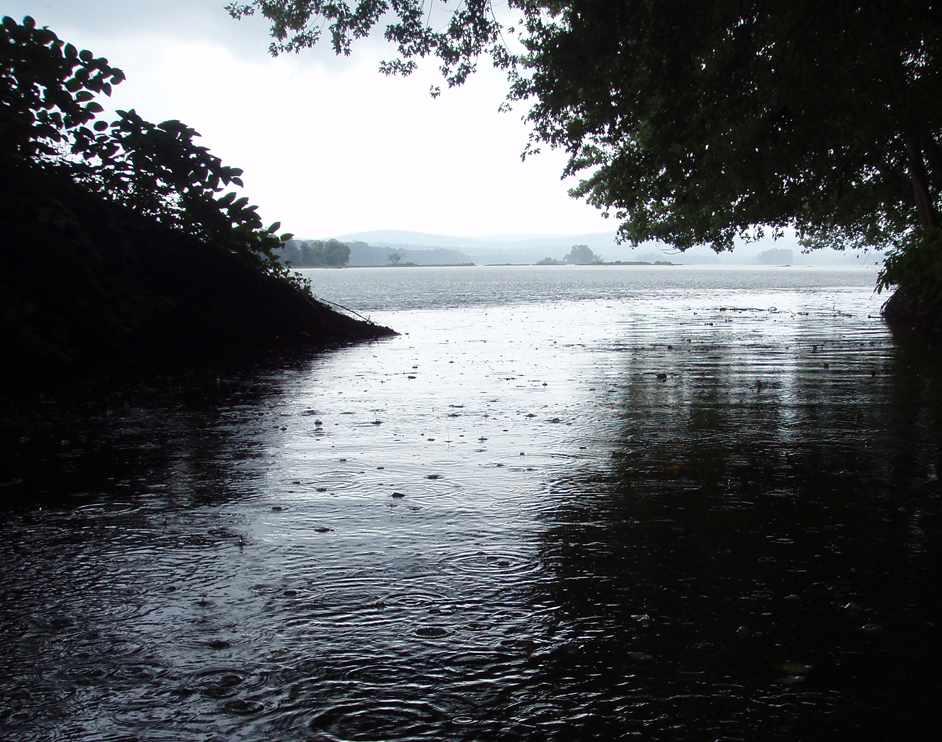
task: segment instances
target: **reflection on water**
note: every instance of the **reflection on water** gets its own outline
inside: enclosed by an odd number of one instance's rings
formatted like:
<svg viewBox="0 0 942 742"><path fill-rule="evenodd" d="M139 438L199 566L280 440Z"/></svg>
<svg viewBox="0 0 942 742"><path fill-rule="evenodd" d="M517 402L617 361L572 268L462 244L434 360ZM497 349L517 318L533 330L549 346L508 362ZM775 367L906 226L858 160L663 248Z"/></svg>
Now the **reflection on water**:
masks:
<svg viewBox="0 0 942 742"><path fill-rule="evenodd" d="M743 345L721 343L706 352L683 353L683 331L672 335L675 351L662 359L668 378L660 383L645 382L637 356L626 359L624 379L609 407L619 426L611 462L592 461L554 483L560 506L547 520L541 561L554 567L547 588L566 619L562 650L548 675L575 674L574 695L582 700L597 692L618 709L602 721L596 712L585 728L609 736L635 722L635 729L696 736L701 731L759 738L796 733L800 738L874 732L874 725L889 735L911 723L912 714L930 715L939 691L935 622L938 618L939 371L899 354L868 330L847 326L825 334L811 322L785 345L757 343L754 358L742 361ZM622 682L626 690L615 700L604 690Z"/></svg>
<svg viewBox="0 0 942 742"><path fill-rule="evenodd" d="M662 293L636 298L395 313L381 318L409 334L302 362L179 388L156 389L84 413L80 424L50 409L50 424L15 442L8 496L47 492L49 505L8 511L1 532L0 734L17 739L318 739L829 738L862 730L903 730L931 712L939 691L937 673L940 393L938 367L895 346L875 314L879 302L864 288L814 290Z"/></svg>

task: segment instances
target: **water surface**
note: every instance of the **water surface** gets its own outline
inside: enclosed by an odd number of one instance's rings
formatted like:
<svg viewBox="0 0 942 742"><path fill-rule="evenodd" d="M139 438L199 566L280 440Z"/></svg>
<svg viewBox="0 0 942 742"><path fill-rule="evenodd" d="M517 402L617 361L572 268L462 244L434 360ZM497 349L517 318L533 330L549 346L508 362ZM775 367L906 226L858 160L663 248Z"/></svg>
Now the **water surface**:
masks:
<svg viewBox="0 0 942 742"><path fill-rule="evenodd" d="M732 291L801 290L842 287L873 290L877 270L872 267L833 269L809 266L769 267L751 266L506 266L303 269L298 272L312 281L314 292L320 297L366 312L411 309L459 308L475 305L497 305L597 299L625 300L675 297L690 291L711 291L717 299Z"/></svg>
<svg viewBox="0 0 942 742"><path fill-rule="evenodd" d="M364 309L404 333L400 337L183 385L153 385L71 416L58 410L15 444L16 476L3 489L52 504L10 509L1 526L0 733L12 739L805 739L905 731L933 712L938 694L939 368L895 344L878 315L880 301L866 272L687 272L662 281L644 270L397 269L313 272L327 298ZM456 307L442 284L468 283L466 305ZM379 275L396 279L384 304Z"/></svg>

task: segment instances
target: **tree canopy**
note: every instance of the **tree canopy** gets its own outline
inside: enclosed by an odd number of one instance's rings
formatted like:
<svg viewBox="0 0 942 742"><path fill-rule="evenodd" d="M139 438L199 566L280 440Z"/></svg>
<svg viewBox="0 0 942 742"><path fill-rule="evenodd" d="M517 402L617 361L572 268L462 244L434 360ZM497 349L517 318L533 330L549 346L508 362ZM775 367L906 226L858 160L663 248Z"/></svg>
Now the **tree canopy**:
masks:
<svg viewBox="0 0 942 742"><path fill-rule="evenodd" d="M460 84L474 71L476 60L484 54L509 73L509 100L529 103L530 151L549 144L569 154L565 173L583 178L573 192L619 219L619 236L633 243L656 238L681 248L706 243L718 250L730 249L736 240L793 227L809 246L855 247L900 245L937 224L942 190L942 8L932 0L820 3L809 0L701 0L691 3L650 0L507 0L507 13L498 17L489 0L467 0L449 5L445 0L247 0L228 6L234 17L258 12L271 22L273 53L310 48L325 32L337 53L350 53L352 43L380 26L398 55L381 66L385 73L410 73L422 57L437 57L446 84Z"/></svg>

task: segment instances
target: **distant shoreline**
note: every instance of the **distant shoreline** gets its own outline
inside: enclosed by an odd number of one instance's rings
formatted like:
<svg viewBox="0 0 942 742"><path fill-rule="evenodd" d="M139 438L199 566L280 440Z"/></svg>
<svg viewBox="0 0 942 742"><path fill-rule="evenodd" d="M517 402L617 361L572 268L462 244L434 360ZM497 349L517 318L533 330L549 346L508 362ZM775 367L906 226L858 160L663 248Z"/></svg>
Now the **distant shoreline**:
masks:
<svg viewBox="0 0 942 742"><path fill-rule="evenodd" d="M664 267L681 268L688 267L712 269L750 268L760 270L770 270L791 268L806 269L813 269L817 268L839 270L877 270L878 266L870 264L821 264L807 263L775 264L743 263L681 263L659 262L613 261L601 263L580 265L560 263L556 264L524 263L450 263L428 264L403 263L396 265L385 265L379 264L367 265L323 266L291 266L291 270L308 270L321 269L332 270L352 268L360 269L411 268L476 267L602 267Z"/></svg>
<svg viewBox="0 0 942 742"><path fill-rule="evenodd" d="M477 267L477 263L452 263L430 264L402 263L394 265L383 264L365 265L324 266L291 266L292 270L313 269L330 268L328 269L341 268L426 268L449 267Z"/></svg>
<svg viewBox="0 0 942 742"><path fill-rule="evenodd" d="M578 267L585 266L595 267L620 266L646 266L663 267L680 265L665 261L603 261L596 263L568 263L561 261L554 262L538 262L530 265L542 267L555 267L574 266Z"/></svg>
<svg viewBox="0 0 942 742"><path fill-rule="evenodd" d="M323 266L289 266L293 270L321 269L368 268L430 268L453 267L582 267L635 266L668 267L677 267L683 265L669 262L619 261L612 261L592 264L571 264L559 262L550 264L532 263L475 263L471 262L463 263L439 263L431 264L401 263L394 265L383 264L363 265Z"/></svg>

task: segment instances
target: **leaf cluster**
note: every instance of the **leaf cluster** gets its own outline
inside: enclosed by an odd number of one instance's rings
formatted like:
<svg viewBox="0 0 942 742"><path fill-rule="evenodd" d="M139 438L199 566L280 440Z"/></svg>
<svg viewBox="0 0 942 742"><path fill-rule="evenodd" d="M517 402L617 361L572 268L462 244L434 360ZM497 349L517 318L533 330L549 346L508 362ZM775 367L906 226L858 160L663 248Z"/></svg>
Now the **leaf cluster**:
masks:
<svg viewBox="0 0 942 742"><path fill-rule="evenodd" d="M264 226L254 205L232 188L243 186L241 170L224 164L196 141L200 134L178 120L151 123L132 110L117 110L117 118L109 122L98 118L104 109L95 99L100 93L110 97L113 86L124 80L124 72L86 50L79 51L27 16L20 24L5 16L0 27L0 161L13 174L19 169L56 171L95 194L203 244L212 244L244 257L265 271L301 285L276 258L273 252L293 235L279 234L280 223Z"/></svg>
<svg viewBox="0 0 942 742"><path fill-rule="evenodd" d="M528 41L530 76L522 92L536 100L529 117L537 140L564 148L571 154L566 174L585 176L574 192L619 218L621 236L633 242L655 238L683 248L703 243L729 250L736 240L795 228L807 246L873 246L904 239L919 221L913 199L911 150L926 162L933 186L942 185L942 169L932 166L942 128L939 75L940 19L927 2L821 4L717 0L678 7L638 0L606 3L563 3L557 13L535 19ZM940 189L934 187L933 205L938 208Z"/></svg>
<svg viewBox="0 0 942 742"><path fill-rule="evenodd" d="M258 14L269 21L273 40L269 47L270 53L297 52L314 47L326 33L335 53L349 56L354 42L367 36L377 28L381 28L384 38L396 49L396 56L382 62L379 70L388 75L408 75L417 68L417 60L432 57L437 58L444 81L450 86L460 85L476 70L478 57L487 54L500 69L510 69L516 60L508 49L503 34L511 31L498 21L491 0L454 0L449 8L447 0L373 0L234 0L225 7L233 17L240 18ZM433 87L433 95L438 95L439 87Z"/></svg>
<svg viewBox="0 0 942 742"><path fill-rule="evenodd" d="M61 151L59 147L69 136L88 131L89 123L100 128L100 123L92 123L103 107L93 99L99 94L111 95L113 86L124 80L124 73L87 50L79 50L73 45L60 40L52 30L37 27L33 18L27 16L20 25L8 17L3 17L0 29L0 143L7 157L24 161L33 161L45 157L54 157Z"/></svg>

